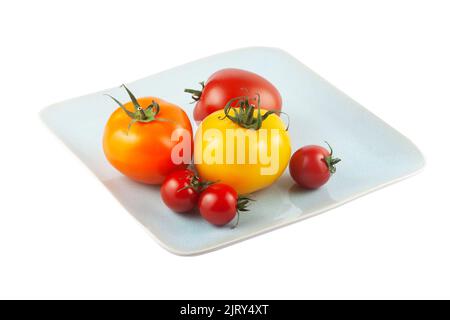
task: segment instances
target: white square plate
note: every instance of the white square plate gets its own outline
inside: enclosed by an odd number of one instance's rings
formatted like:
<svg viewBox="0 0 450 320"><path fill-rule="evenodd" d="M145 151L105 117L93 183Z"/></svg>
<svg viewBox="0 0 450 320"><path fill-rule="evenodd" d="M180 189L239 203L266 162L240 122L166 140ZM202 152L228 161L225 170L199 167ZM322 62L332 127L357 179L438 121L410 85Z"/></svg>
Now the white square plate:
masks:
<svg viewBox="0 0 450 320"><path fill-rule="evenodd" d="M40 113L43 121L94 173L133 216L150 231L162 246L173 253L181 255L192 255L208 252L321 213L365 194L412 175L424 166L424 159L421 153L408 139L313 72L287 53L278 49L257 47L242 49L205 58L128 84L136 96L157 96L183 107L191 117L193 108L189 95L183 92L184 88L191 87L200 81L205 80L215 71L229 67L245 69L259 74L271 81L279 90L283 99L283 110L289 114L291 119L290 133L293 151L301 146L309 144L322 144L325 139L333 145L336 155L344 160L338 164L337 172L325 187L315 191L303 191L296 187L286 171L278 182L269 188L252 195L257 201L253 203L249 214L242 214L239 226L235 229L214 227L195 215L185 215L172 213L160 200L159 187L142 185L129 180L109 165L102 152L102 137L104 125L116 106L102 94L108 93L124 101L128 100L124 90L117 88L85 96L50 106Z"/></svg>

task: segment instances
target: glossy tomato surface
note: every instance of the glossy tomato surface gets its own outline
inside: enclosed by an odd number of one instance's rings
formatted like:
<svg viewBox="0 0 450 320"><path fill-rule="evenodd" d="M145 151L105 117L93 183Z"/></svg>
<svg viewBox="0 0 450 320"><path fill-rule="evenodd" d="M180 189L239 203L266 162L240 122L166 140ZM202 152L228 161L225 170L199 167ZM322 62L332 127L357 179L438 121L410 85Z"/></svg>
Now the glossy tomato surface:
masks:
<svg viewBox="0 0 450 320"><path fill-rule="evenodd" d="M231 69L226 69L220 70L211 75L205 84L204 88L194 110L194 119L201 122L205 117L214 112L223 109L229 100L241 96L246 96L253 97L259 94L261 99L261 108L267 110L280 111L282 107L282 99L280 94L274 85L264 78L255 73L239 69Z"/></svg>
<svg viewBox="0 0 450 320"><path fill-rule="evenodd" d="M149 106L153 100L159 104L160 110L155 120L147 123L137 122L130 126L130 117L120 107L112 114L107 123L104 131L103 142L103 148L107 159L114 167L126 176L136 181L148 184L161 184L167 175L176 170L187 168L187 164L177 164L172 161L171 155L172 149L183 139L181 138L177 141L172 141L171 137L173 132L178 128L186 129L190 134L190 142L192 146L192 129L191 124L185 112L179 107L173 104L158 98L150 97L137 99L141 106ZM130 102L123 105L128 110L133 112L133 104Z"/></svg>
<svg viewBox="0 0 450 320"><path fill-rule="evenodd" d="M195 145L194 158L195 166L200 177L207 181L218 181L230 185L240 194L248 194L269 187L281 176L288 166L291 153L290 139L284 123L276 114L272 114L263 122L261 127L258 131L243 128L226 117L223 109L210 115L202 121L195 135ZM254 137L254 143L248 138L240 141L237 137L250 137ZM262 110L262 114L266 114L267 110ZM243 156L240 162L239 155Z"/></svg>
<svg viewBox="0 0 450 320"><path fill-rule="evenodd" d="M225 225L231 222L235 217L237 213L238 195L236 191L231 187L225 184L217 183L206 188L201 194L198 203L199 209L202 217L212 224L219 226Z"/></svg>
<svg viewBox="0 0 450 320"><path fill-rule="evenodd" d="M168 175L161 187L161 197L164 203L173 211L181 213L191 211L197 204L199 195L197 190L192 185L192 181L195 177L195 173L190 170L184 169L186 170L178 170Z"/></svg>

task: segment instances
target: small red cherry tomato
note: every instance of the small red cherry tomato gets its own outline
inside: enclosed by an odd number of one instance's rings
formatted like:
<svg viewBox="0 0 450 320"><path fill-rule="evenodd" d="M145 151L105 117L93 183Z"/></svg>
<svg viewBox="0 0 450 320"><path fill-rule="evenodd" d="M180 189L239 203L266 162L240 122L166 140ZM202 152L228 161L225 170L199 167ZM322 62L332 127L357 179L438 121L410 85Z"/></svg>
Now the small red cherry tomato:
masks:
<svg viewBox="0 0 450 320"><path fill-rule="evenodd" d="M225 184L218 183L207 187L201 194L198 203L200 212L203 218L212 224L219 226L225 225L231 222L241 212L248 211L247 207L248 203L253 200L246 197L240 197L233 188ZM236 226L238 222L236 222Z"/></svg>
<svg viewBox="0 0 450 320"><path fill-rule="evenodd" d="M167 206L174 211L179 213L191 211L197 204L200 191L206 184L201 181L192 170L178 170L168 175L162 185L160 190L162 199Z"/></svg>
<svg viewBox="0 0 450 320"><path fill-rule="evenodd" d="M329 179L331 175L335 173L336 169L334 165L341 161L339 158L333 158L333 151L330 145L327 143L330 149L330 151L320 146L314 145L305 146L295 152L290 161L289 167L291 176L299 186L309 189L315 189L325 184Z"/></svg>

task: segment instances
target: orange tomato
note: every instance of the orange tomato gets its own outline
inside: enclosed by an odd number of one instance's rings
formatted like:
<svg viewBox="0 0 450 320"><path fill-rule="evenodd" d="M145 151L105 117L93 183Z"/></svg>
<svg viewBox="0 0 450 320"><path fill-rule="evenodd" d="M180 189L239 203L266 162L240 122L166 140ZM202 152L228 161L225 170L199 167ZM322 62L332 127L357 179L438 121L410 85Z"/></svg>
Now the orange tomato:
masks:
<svg viewBox="0 0 450 320"><path fill-rule="evenodd" d="M172 149L184 139L190 139L189 143L192 151L192 129L191 124L185 112L178 106L155 97L147 97L136 99L129 90L125 87L131 98L130 102L122 105L119 101L111 97L120 107L110 117L104 130L103 147L107 160L118 170L126 176L136 181L148 184L161 184L167 175L176 170L187 168L187 163L178 163L172 159ZM184 135L173 141L172 133L180 128L190 135ZM186 150L182 149L179 155L189 159L190 155L183 154Z"/></svg>

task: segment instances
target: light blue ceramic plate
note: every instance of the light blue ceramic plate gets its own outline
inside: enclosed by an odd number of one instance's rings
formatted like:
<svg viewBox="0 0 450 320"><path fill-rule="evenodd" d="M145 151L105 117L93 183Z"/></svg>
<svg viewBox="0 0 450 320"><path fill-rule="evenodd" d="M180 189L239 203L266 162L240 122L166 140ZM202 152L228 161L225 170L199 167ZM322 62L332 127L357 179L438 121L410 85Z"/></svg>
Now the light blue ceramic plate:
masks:
<svg viewBox="0 0 450 320"><path fill-rule="evenodd" d="M278 49L254 47L242 49L205 58L128 84L130 89L138 96L157 96L181 106L191 115L193 107L189 95L183 92L184 88L191 87L219 69L230 67L244 69L258 73L273 83L279 90L283 98L283 110L290 114L291 122L290 134L294 150L306 144L320 144L327 139L333 146L336 154L344 160L338 164L338 171L326 186L316 191L302 191L295 186L287 171L277 183L253 196L257 201L252 205L250 214L242 214L239 227L234 229L213 227L198 216L176 214L167 209L160 199L159 188L136 183L124 177L108 164L102 151L102 132L107 119L116 106L102 94L108 93L124 101L128 99L123 89L115 88L53 105L42 111L41 116L46 125L85 163L123 205L155 238L167 250L180 255L192 255L208 252L310 217L326 211L363 195L410 176L419 171L424 165L424 157L411 141L320 77L289 54Z"/></svg>

